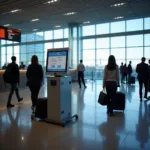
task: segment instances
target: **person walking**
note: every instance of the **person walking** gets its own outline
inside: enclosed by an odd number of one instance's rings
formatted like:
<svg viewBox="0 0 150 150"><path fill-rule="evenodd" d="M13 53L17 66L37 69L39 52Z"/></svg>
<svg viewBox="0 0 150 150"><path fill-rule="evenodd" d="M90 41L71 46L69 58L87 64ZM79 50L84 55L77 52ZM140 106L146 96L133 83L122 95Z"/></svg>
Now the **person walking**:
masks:
<svg viewBox="0 0 150 150"><path fill-rule="evenodd" d="M123 66L124 68L123 63L122 61L120 68L121 81L121 83L125 83L123 81L124 78L123 73Z"/></svg>
<svg viewBox="0 0 150 150"><path fill-rule="evenodd" d="M133 61L129 61L128 68L128 82L131 77L132 71L133 73L132 68L132 64L131 66L132 62Z"/></svg>
<svg viewBox="0 0 150 150"><path fill-rule="evenodd" d="M123 77L125 80L127 84L127 77L128 69L126 65L126 62L123 67Z"/></svg>
<svg viewBox="0 0 150 150"><path fill-rule="evenodd" d="M27 80L27 87L28 85L31 92L31 96L32 104L31 108L34 114L37 98L38 100L38 96L41 86L42 86L43 78L43 72L42 67L38 62L38 57L35 55L33 55L31 59L31 63L28 67L26 74Z"/></svg>
<svg viewBox="0 0 150 150"><path fill-rule="evenodd" d="M149 98L147 98L148 88L148 81L150 74L149 76L149 71L148 64L145 63L146 58L144 57L142 57L141 62L142 63L137 64L136 71L138 74L139 88L140 101L142 102L142 88L144 83L145 89L145 93L144 98L147 99Z"/></svg>
<svg viewBox="0 0 150 150"><path fill-rule="evenodd" d="M85 66L83 65L83 60L80 60L80 64L78 64L78 66L77 66L77 71L78 71L78 83L80 88L81 88L81 80L82 80L82 83L83 83L85 89L86 88L85 81L84 81L84 71L85 71ZM80 80L81 79L81 80Z"/></svg>
<svg viewBox="0 0 150 150"><path fill-rule="evenodd" d="M110 100L107 106L108 111L107 109L107 111L108 115L113 116L113 111L114 103L116 99L116 95L117 87L118 86L120 85L119 78L119 69L116 63L116 60L114 56L112 55L110 55L108 59L108 63L105 67L104 72L103 84L103 88L106 88L106 91L108 96Z"/></svg>
<svg viewBox="0 0 150 150"><path fill-rule="evenodd" d="M8 98L7 104L7 108L12 107L14 107L13 103L12 105L11 102L12 96L14 92L15 91L17 99L18 99L18 102L20 102L24 99L20 97L18 89L18 85L20 81L19 80L20 76L18 64L17 66L16 61L16 57L14 56L11 57L12 63L11 63L6 67L10 70L9 74L10 72L9 76L11 77L10 82L11 83L9 83L11 87L10 88L10 92Z"/></svg>

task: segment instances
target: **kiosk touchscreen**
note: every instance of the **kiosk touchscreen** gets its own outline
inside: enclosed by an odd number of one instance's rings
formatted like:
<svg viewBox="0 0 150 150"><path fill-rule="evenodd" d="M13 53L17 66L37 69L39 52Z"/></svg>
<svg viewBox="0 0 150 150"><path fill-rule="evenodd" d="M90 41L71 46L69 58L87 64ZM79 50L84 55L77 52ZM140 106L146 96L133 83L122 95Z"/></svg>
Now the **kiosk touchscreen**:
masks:
<svg viewBox="0 0 150 150"><path fill-rule="evenodd" d="M66 75L67 71L68 61L68 48L64 48L62 49L49 49L47 52L47 57L46 72L47 75L62 76Z"/></svg>

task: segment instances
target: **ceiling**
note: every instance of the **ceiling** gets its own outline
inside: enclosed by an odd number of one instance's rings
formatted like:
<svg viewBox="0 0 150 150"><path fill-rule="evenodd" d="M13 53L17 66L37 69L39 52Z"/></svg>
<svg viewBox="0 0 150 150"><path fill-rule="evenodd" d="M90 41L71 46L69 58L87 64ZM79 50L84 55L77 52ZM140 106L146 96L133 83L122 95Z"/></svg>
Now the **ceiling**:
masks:
<svg viewBox="0 0 150 150"><path fill-rule="evenodd" d="M82 23L86 21L90 21L91 24L108 22L112 21L116 21L113 17L124 16L124 19L128 19L144 17L150 17L150 0L58 0L58 2L49 4L44 4L45 0L0 0L0 25L10 24L12 25L10 27L14 28L21 29L23 33L27 33L32 32L33 29L37 29L40 31L48 30L50 29L54 29L54 26L60 25L63 27L67 27L68 23L75 22ZM122 3L120 2L125 2L126 4L124 6L120 7L109 7L112 5L118 3ZM66 16L62 14L64 14L69 12L78 12L74 15ZM22 10L16 13L9 13L10 11L16 9L20 9ZM29 20L39 18L40 20L36 22L32 22Z"/></svg>

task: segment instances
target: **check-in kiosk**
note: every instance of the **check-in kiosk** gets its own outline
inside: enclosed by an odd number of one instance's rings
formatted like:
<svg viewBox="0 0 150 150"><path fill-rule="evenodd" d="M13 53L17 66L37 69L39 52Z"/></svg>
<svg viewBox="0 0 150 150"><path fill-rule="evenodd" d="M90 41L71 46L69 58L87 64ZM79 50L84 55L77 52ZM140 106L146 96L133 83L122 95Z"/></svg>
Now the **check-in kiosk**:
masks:
<svg viewBox="0 0 150 150"><path fill-rule="evenodd" d="M46 66L47 84L47 93L48 97L47 108L47 117L46 121L52 123L59 124L63 126L65 126L65 123L69 121L73 118L76 117L74 118L78 119L77 113L76 115L72 115L71 103L72 99L71 100L72 86L72 80L70 76L66 76L68 69L68 48L64 48L62 49L49 49L47 52L47 62Z"/></svg>

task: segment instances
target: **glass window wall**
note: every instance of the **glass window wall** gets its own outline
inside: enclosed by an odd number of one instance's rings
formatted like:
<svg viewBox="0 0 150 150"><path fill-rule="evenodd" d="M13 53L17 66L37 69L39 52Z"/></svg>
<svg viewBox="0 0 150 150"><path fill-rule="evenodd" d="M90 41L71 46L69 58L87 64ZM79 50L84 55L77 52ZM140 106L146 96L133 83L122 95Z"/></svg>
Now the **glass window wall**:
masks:
<svg viewBox="0 0 150 150"><path fill-rule="evenodd" d="M150 17L146 18L144 20L144 29L146 30L150 29Z"/></svg>
<svg viewBox="0 0 150 150"><path fill-rule="evenodd" d="M52 40L53 38L53 31L45 31L44 41L45 40Z"/></svg>
<svg viewBox="0 0 150 150"><path fill-rule="evenodd" d="M96 41L96 47L97 49L102 48L102 49L105 48L109 48L110 47L110 43L109 39L111 38L97 38Z"/></svg>
<svg viewBox="0 0 150 150"><path fill-rule="evenodd" d="M97 35L102 34L109 34L110 33L109 28L109 23L104 23L106 24L97 24L96 27L96 33Z"/></svg>
<svg viewBox="0 0 150 150"><path fill-rule="evenodd" d="M141 46L143 46L143 35L134 35L130 36L127 36L127 47Z"/></svg>
<svg viewBox="0 0 150 150"><path fill-rule="evenodd" d="M83 26L82 29L82 35L85 36L95 35L95 25L90 25L88 26Z"/></svg>
<svg viewBox="0 0 150 150"><path fill-rule="evenodd" d="M111 48L114 48L125 47L125 36L120 36L118 37L112 37L111 40Z"/></svg>
<svg viewBox="0 0 150 150"><path fill-rule="evenodd" d="M119 22L115 22L111 23L111 33L114 33L125 32L125 21L117 21Z"/></svg>
<svg viewBox="0 0 150 150"><path fill-rule="evenodd" d="M63 37L63 29L57 29L59 30L54 30L54 39L62 39Z"/></svg>
<svg viewBox="0 0 150 150"><path fill-rule="evenodd" d="M143 19L135 19L133 20L127 20L126 24L127 26L127 32L130 31L134 31L143 30Z"/></svg>

